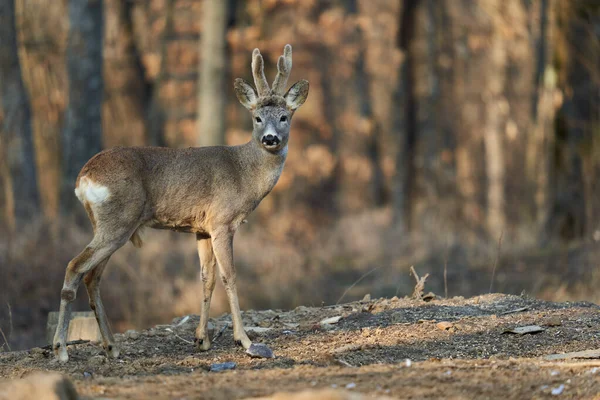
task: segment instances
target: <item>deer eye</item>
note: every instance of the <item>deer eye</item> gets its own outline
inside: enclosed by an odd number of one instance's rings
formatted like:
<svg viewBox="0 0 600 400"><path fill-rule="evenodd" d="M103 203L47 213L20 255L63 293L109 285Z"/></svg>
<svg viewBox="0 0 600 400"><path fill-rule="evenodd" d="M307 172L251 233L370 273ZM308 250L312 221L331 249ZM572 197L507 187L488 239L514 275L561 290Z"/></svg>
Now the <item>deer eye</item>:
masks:
<svg viewBox="0 0 600 400"><path fill-rule="evenodd" d="M255 117L255 121L258 123L262 123L262 119L259 117Z"/></svg>
<svg viewBox="0 0 600 400"><path fill-rule="evenodd" d="M281 116L280 121L280 122L285 123L283 122L287 122L288 118L288 117L284 115L285 116Z"/></svg>

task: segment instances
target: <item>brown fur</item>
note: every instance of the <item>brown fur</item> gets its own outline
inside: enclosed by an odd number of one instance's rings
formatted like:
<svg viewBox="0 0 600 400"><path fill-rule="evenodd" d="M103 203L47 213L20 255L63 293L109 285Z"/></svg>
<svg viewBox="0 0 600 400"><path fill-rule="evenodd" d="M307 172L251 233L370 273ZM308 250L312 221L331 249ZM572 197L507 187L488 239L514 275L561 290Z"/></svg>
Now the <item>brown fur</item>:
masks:
<svg viewBox="0 0 600 400"><path fill-rule="evenodd" d="M235 87L238 99L252 112L255 126L251 141L242 145L178 149L155 147L116 147L103 151L92 157L82 169L77 179L77 188L85 176L86 187L78 193L95 228L95 235L89 246L70 263L63 287L65 297L61 303L61 311L54 343L59 358L65 362L68 358L64 344L70 311L71 293L75 293L82 277L87 273L86 284L99 321L105 347L118 356L100 299L97 284L110 255L129 240L137 247L141 246L140 229L146 227L196 233L204 286L203 314L196 336L198 346L205 351L211 346L206 331L207 315L214 284L214 268L218 265L231 306L234 334L234 339L247 348L252 344L243 329L237 296L235 268L233 264L233 237L238 227L272 189L281 174L286 157L290 123L293 113L305 100L308 94L308 81L299 81L283 96L270 90L264 77L262 56L256 49L253 54L253 72L259 95L243 80L236 80ZM291 65L291 48L288 44L285 51L289 58L289 69L284 59L277 85L285 84ZM274 134L280 139L277 143L262 140ZM86 188L92 193L88 199Z"/></svg>

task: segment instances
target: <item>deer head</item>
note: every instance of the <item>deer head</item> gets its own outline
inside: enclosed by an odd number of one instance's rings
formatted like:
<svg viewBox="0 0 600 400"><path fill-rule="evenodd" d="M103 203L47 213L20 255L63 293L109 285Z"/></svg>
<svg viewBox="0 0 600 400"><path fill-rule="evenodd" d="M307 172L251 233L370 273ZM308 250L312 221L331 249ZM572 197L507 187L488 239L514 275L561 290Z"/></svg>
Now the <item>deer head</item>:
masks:
<svg viewBox="0 0 600 400"><path fill-rule="evenodd" d="M287 146L291 119L294 113L306 100L309 90L309 83L305 80L301 80L292 85L286 93L285 88L291 71L292 63L292 48L288 43L284 48L284 54L279 57L277 65L278 72L271 88L269 88L264 72L264 62L259 50L254 48L251 67L256 88L256 92L250 84L239 78L235 80L234 86L237 97L241 103L245 107L252 113L253 121L253 139L269 152L278 152Z"/></svg>

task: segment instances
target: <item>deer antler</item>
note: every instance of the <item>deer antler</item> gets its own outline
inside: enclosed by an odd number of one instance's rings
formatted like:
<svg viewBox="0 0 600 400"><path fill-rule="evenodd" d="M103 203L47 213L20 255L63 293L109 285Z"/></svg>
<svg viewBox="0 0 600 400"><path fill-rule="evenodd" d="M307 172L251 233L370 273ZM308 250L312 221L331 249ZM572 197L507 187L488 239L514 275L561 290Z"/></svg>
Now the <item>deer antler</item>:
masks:
<svg viewBox="0 0 600 400"><path fill-rule="evenodd" d="M264 62L261 54L258 48L255 48L253 52L252 63L252 68L253 76L255 84L259 97L267 96L270 90L264 72Z"/></svg>
<svg viewBox="0 0 600 400"><path fill-rule="evenodd" d="M279 57L277 65L278 72L274 81L272 90L276 94L283 95L285 92L286 84L291 72L292 64L292 48L290 44L286 44L284 48L284 54Z"/></svg>

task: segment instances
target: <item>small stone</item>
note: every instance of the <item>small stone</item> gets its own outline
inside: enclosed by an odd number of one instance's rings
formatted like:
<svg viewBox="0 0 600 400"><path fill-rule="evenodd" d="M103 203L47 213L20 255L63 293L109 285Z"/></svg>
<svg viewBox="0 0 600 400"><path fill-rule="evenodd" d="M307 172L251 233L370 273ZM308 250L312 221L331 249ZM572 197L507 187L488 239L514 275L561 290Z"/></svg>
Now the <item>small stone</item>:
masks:
<svg viewBox="0 0 600 400"><path fill-rule="evenodd" d="M156 331L153 329L149 329L151 330L147 331L147 335L150 337L154 337L156 335Z"/></svg>
<svg viewBox="0 0 600 400"><path fill-rule="evenodd" d="M267 346L263 344L259 343L252 343L248 349L247 348L246 354L247 354L253 358L274 358L274 354L272 350Z"/></svg>
<svg viewBox="0 0 600 400"><path fill-rule="evenodd" d="M97 355L92 357L88 360L88 364L91 366L99 366L105 363L106 361L106 357L102 355Z"/></svg>
<svg viewBox="0 0 600 400"><path fill-rule="evenodd" d="M438 323L437 322L436 326L438 329L443 330L448 330L451 328L453 328L453 324L450 322L446 321L442 321Z"/></svg>
<svg viewBox="0 0 600 400"><path fill-rule="evenodd" d="M135 340L139 339L140 335L137 331L133 330L127 330L125 333L125 337L131 340Z"/></svg>
<svg viewBox="0 0 600 400"><path fill-rule="evenodd" d="M556 316L548 319L545 325L550 327L554 327L561 326L562 324L562 322L560 318Z"/></svg>
<svg viewBox="0 0 600 400"><path fill-rule="evenodd" d="M367 294L363 297L362 301L365 302L371 301L371 296L369 293Z"/></svg>
<svg viewBox="0 0 600 400"><path fill-rule="evenodd" d="M84 379L91 379L93 378L93 374L89 372L85 371L84 370L83 376L84 374Z"/></svg>
<svg viewBox="0 0 600 400"><path fill-rule="evenodd" d="M210 368L210 372L218 372L235 369L237 364L234 362L226 362L224 363L218 363L212 364Z"/></svg>

